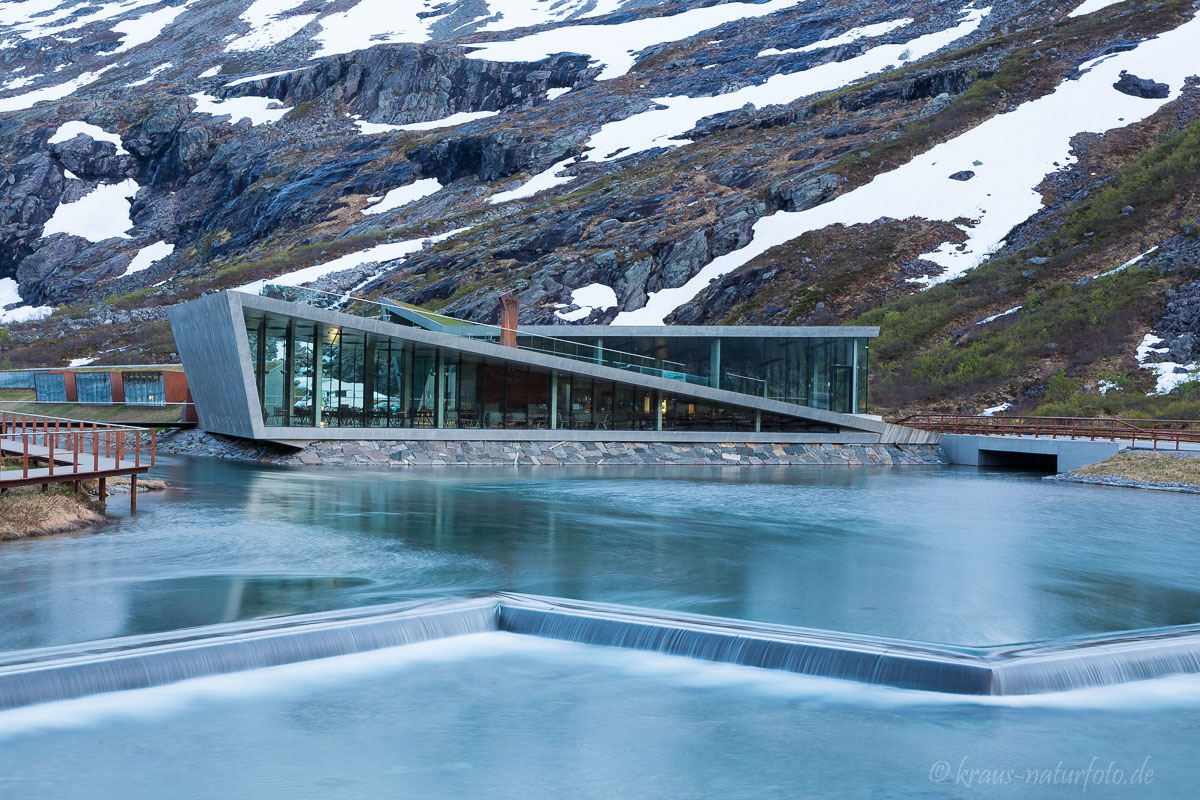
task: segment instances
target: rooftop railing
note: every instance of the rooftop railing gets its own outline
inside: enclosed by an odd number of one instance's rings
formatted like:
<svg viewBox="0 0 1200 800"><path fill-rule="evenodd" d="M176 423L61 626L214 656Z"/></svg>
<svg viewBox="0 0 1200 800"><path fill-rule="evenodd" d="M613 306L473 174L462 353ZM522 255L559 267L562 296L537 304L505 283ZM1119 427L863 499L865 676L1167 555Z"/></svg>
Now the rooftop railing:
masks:
<svg viewBox="0 0 1200 800"><path fill-rule="evenodd" d="M463 320L386 300L379 301L307 288L265 284L259 292L263 296L298 303L366 318L408 325L413 323L412 316L419 316L434 324L439 332L480 340L498 340L505 329L500 326ZM710 385L709 378L688 373L684 364L564 339L525 332L517 330L516 347L520 349L672 380L700 385Z"/></svg>

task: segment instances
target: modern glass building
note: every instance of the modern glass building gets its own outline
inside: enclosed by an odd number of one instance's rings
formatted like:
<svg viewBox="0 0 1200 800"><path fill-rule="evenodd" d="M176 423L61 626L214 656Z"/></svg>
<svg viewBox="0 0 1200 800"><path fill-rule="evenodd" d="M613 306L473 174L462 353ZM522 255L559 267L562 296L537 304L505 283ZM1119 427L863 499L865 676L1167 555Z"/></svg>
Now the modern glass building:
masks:
<svg viewBox="0 0 1200 800"><path fill-rule="evenodd" d="M388 301L375 302L303 289L267 286L260 296L228 291L171 309L170 320L204 429L250 438L280 440L389 438L722 441L732 433L751 441L878 441L889 426L866 416L869 342L877 328L515 326L506 328L461 321Z"/></svg>

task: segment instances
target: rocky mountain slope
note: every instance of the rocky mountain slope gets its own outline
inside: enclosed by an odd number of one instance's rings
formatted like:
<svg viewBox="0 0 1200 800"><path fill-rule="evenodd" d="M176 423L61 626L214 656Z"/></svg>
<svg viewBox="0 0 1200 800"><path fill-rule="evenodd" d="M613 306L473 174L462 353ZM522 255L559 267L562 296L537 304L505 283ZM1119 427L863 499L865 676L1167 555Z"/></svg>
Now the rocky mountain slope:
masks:
<svg viewBox="0 0 1200 800"><path fill-rule="evenodd" d="M2 356L10 366L170 361L175 355L163 308L213 290L281 283L404 300L467 318L494 322L501 292L521 295L524 323L880 324L883 332L873 351L872 406L891 415L934 409L1189 415L1200 411L1200 385L1189 379L1200 356L1200 60L1200 4L1187 0L929 0L901 4L874 0L449 0L399 4L385 0L27 0L0 3L0 326Z"/></svg>

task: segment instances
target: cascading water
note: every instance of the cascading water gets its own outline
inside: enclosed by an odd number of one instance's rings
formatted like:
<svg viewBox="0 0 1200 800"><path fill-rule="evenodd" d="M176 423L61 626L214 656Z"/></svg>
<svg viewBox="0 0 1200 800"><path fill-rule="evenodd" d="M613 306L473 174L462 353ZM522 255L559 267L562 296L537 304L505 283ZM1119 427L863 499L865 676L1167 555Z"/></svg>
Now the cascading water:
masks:
<svg viewBox="0 0 1200 800"><path fill-rule="evenodd" d="M198 628L169 634L141 636L8 654L0 663L0 709L100 693L148 687L193 678L361 652L472 633L502 631L596 645L638 649L707 660L919 690L972 695L1016 695L1064 691L1181 674L1200 673L1200 625L1008 647L960 648L620 606L505 593L470 599L391 605Z"/></svg>
<svg viewBox="0 0 1200 800"><path fill-rule="evenodd" d="M434 604L411 604L298 616L255 623L239 623L198 628L175 635L134 637L80 646L10 654L0 666L0 708L74 698L104 692L143 688L194 678L356 653L459 635L496 630L496 604L493 598Z"/></svg>

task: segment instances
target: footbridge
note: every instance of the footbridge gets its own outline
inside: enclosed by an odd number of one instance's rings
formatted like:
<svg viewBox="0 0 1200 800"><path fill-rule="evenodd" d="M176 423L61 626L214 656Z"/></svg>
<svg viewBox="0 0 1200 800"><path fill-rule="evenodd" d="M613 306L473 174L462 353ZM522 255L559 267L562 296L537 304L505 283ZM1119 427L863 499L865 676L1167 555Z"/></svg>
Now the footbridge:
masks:
<svg viewBox="0 0 1200 800"><path fill-rule="evenodd" d="M942 435L942 446L948 460L954 464L981 466L1019 466L1041 468L1051 471L1069 471L1108 459L1125 449L1195 451L1200 456L1200 420L1163 420L1021 416L1000 416L988 417L940 414L912 416L898 421L898 424Z"/></svg>

